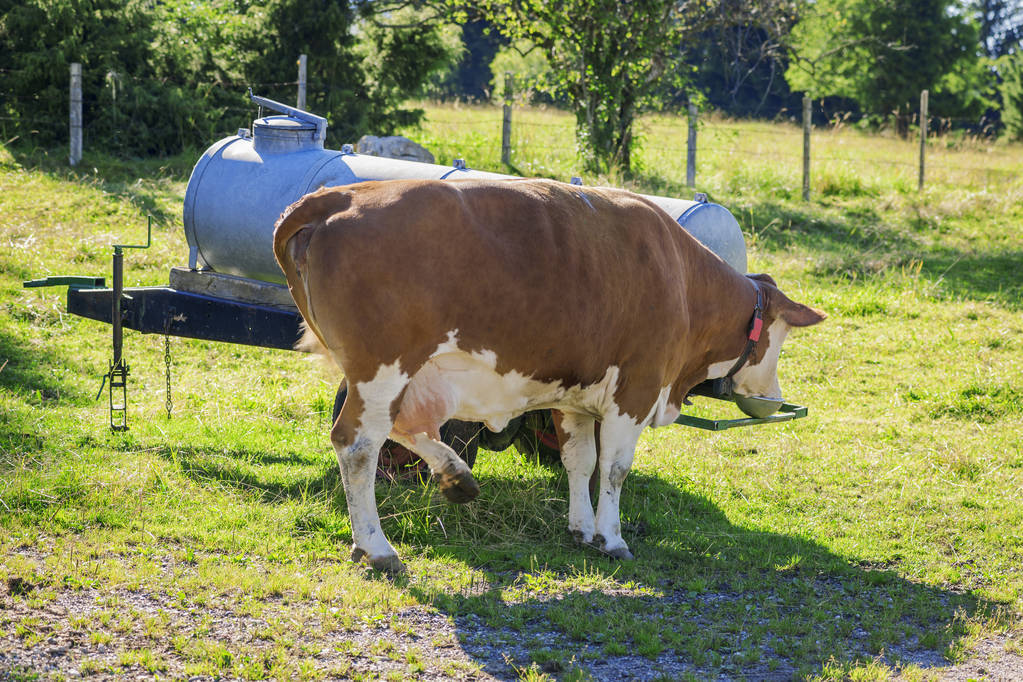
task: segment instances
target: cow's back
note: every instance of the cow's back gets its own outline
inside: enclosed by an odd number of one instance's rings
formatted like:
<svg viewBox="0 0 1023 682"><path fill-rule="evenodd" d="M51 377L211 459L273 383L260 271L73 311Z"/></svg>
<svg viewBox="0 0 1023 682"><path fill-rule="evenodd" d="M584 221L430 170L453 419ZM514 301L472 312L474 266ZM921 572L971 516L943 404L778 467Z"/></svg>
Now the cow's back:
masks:
<svg viewBox="0 0 1023 682"><path fill-rule="evenodd" d="M686 273L706 266L706 259L717 260L662 211L639 196L617 190L584 188L545 181L519 180L498 182L375 182L323 190L300 201L278 225L278 241L296 233L296 224L319 214L304 251L306 281L314 282L303 315L314 320L329 348L341 348L346 372L370 375L375 367L400 359L403 367L416 368L454 335L462 351L494 353L499 374L513 371L547 381L586 385L600 381L612 364L628 374L632 382L663 386L664 377L678 371L676 347L689 325ZM326 213L308 210L318 202L337 208Z"/></svg>

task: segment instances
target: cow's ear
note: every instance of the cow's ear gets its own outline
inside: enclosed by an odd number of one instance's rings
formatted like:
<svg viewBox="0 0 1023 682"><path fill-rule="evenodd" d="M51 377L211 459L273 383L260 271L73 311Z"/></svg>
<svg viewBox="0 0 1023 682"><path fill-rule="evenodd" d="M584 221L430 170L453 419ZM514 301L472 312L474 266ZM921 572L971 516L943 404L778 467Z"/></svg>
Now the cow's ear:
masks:
<svg viewBox="0 0 1023 682"><path fill-rule="evenodd" d="M780 314L783 320L791 326L796 327L804 327L813 325L819 323L827 318L827 314L821 311L785 298Z"/></svg>
<svg viewBox="0 0 1023 682"><path fill-rule="evenodd" d="M748 274L747 277L753 280L766 283L771 285L777 287L777 285L775 281L770 275L762 273L757 273L755 274Z"/></svg>

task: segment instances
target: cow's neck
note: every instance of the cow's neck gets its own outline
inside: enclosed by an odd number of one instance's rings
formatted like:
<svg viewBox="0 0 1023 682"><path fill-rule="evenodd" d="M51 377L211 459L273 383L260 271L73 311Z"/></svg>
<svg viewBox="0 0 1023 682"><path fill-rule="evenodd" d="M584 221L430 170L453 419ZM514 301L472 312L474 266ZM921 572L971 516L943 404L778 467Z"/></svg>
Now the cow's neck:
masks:
<svg viewBox="0 0 1023 682"><path fill-rule="evenodd" d="M757 298L757 287L754 282L712 256L709 252L700 252L691 272L696 276L687 278L687 299L690 303L690 345L683 351L687 356L673 391L673 397L684 398L693 387L704 380L724 377L744 352ZM766 309L768 291L763 290L763 304Z"/></svg>

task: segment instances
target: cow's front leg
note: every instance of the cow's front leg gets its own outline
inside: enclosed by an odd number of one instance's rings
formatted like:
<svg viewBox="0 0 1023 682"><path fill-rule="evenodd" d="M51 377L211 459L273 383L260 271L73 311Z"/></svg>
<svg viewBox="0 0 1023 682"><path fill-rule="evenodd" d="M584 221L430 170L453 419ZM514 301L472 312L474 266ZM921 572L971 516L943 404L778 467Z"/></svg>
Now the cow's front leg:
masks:
<svg viewBox="0 0 1023 682"><path fill-rule="evenodd" d="M595 531L595 521L589 487L590 478L596 465L597 457L594 428L595 420L589 416L554 412L554 419L561 447L561 458L568 477L569 493L568 528L577 542L588 544L593 542Z"/></svg>
<svg viewBox="0 0 1023 682"><path fill-rule="evenodd" d="M351 560L357 562L365 558L374 568L393 574L404 573L405 567L386 538L381 527L375 497L375 474L379 451L386 438L386 432L380 428L374 429L362 425L379 422L381 417L389 422L387 413L367 418L365 411L373 405L365 406L356 389L350 388L346 401L331 431L331 442L334 447L340 468L348 509L353 538Z"/></svg>
<svg viewBox="0 0 1023 682"><path fill-rule="evenodd" d="M643 427L634 423L626 416L616 416L602 420L600 431L600 490L596 515L596 534L593 542L606 553L620 559L632 559L633 556L621 535L620 510L620 496L623 483L630 469L634 456L636 446Z"/></svg>

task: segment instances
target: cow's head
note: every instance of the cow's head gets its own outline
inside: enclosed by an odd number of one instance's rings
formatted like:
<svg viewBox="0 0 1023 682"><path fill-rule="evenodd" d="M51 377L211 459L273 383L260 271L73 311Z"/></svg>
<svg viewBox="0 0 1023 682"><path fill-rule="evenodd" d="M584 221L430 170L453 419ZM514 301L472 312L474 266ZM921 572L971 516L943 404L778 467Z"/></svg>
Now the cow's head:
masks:
<svg viewBox="0 0 1023 682"><path fill-rule="evenodd" d="M740 407L749 414L751 409L761 411L756 416L764 416L763 411L775 412L780 402L772 410L767 402L757 405L750 401L744 404L743 398L765 398L779 402L782 396L777 374L777 366L782 344L791 328L810 326L826 319L826 314L790 299L778 289L773 279L767 275L748 275L761 289L762 298L764 302L762 335L749 359L732 377L732 390Z"/></svg>

